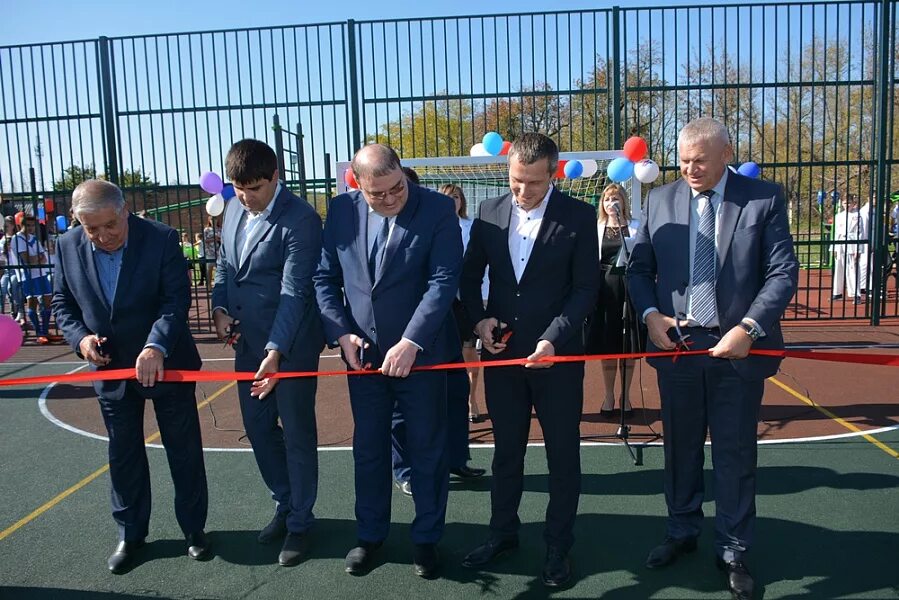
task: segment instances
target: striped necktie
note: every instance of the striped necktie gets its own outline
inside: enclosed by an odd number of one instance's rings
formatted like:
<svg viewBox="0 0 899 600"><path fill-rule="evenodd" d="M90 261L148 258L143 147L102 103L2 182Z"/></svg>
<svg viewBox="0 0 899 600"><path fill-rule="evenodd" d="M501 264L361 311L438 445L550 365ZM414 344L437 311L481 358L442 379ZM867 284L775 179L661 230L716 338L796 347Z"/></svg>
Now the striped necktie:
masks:
<svg viewBox="0 0 899 600"><path fill-rule="evenodd" d="M700 215L699 220L694 253L691 309L692 317L702 326L707 326L715 317L717 313L715 291L717 255L715 245L715 206L710 200L715 191L709 190L700 193L697 197L697 207Z"/></svg>

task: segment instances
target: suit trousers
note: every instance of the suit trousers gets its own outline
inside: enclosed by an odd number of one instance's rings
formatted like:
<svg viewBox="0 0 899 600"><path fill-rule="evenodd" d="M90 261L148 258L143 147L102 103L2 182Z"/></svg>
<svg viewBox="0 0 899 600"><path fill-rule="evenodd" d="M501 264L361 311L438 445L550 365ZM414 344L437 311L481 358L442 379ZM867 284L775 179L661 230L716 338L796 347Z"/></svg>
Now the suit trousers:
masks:
<svg viewBox="0 0 899 600"><path fill-rule="evenodd" d="M391 478L391 425L395 406L399 409L405 423L405 435L416 516L411 525L411 539L414 544L437 543L443 535L448 489L446 374L446 372L415 372L406 378L394 378L378 375L347 378L355 427L353 446L355 469L356 515L359 540L378 542L387 538L390 521L392 491Z"/></svg>
<svg viewBox="0 0 899 600"><path fill-rule="evenodd" d="M142 541L148 534L151 509L151 489L149 468L144 439L144 411L146 399L131 387L135 383L127 383L122 398L112 399L100 396L98 400L109 438L108 452L110 469L112 515L118 526L119 539L125 541ZM195 398L195 383L173 384L174 390L152 400L175 491L175 513L178 524L185 534L194 533L205 528L208 503L208 494L199 421Z"/></svg>
<svg viewBox="0 0 899 600"><path fill-rule="evenodd" d="M746 380L739 376L730 361L703 356L680 357L673 367L657 368L662 407L665 465L665 496L668 509L667 534L674 538L696 537L700 534L703 518L704 484L703 473L706 433L710 434L716 504L715 543L718 555L728 561L740 559L752 544L756 513L755 502L757 457L757 426L764 385L764 379ZM694 349L704 349L713 346L718 339L698 328L688 328Z"/></svg>
<svg viewBox="0 0 899 600"><path fill-rule="evenodd" d="M547 508L544 538L547 544L568 552L574 542L573 529L581 490L580 434L579 426L583 407L584 363L556 364L548 369L528 369L516 366L484 369L486 402L493 426L495 441L491 488L491 536L497 539L516 538L520 525L518 510L523 490L525 457L533 408L543 431L549 474L549 503Z"/></svg>
<svg viewBox="0 0 899 600"><path fill-rule="evenodd" d="M310 529L314 522L313 508L317 497L318 471L317 436L315 401L317 382L315 378L283 379L264 400L250 396L250 382L238 382L238 390L244 426L262 478L272 493L278 513L286 514L288 531L295 533L303 533ZM282 365L281 370L317 371L318 360L317 354L296 365Z"/></svg>
<svg viewBox="0 0 899 600"><path fill-rule="evenodd" d="M469 438L468 403L470 385L467 370L463 369L447 370L447 450L450 469L466 466L470 459ZM402 413L395 406L392 422L392 455L394 480L400 482L409 481L411 474L411 469L406 441L406 426Z"/></svg>

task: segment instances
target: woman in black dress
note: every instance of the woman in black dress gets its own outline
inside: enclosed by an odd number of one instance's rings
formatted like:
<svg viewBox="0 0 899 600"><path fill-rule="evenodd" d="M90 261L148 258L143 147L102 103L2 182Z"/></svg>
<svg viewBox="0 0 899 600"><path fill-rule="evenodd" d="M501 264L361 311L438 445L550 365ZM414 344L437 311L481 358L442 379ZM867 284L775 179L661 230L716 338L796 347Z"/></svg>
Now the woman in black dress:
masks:
<svg viewBox="0 0 899 600"><path fill-rule="evenodd" d="M600 268L603 276L597 305L589 324L586 345L586 354L611 354L624 352L623 321L625 297L624 259L621 255L622 239L634 237L638 223L630 221L630 210L625 189L618 184L610 184L603 191L598 212L597 226L599 239ZM615 405L615 383L620 361L605 360L601 362L605 389L604 400L600 411L601 415L611 415ZM625 389L625 397L620 399L620 406L627 417L633 412L627 395L633 376L634 360L628 360L626 366ZM636 325L632 318L630 307L626 311L631 319L629 330L635 339ZM637 344L631 344L630 352L637 351ZM629 239L628 248L633 243Z"/></svg>

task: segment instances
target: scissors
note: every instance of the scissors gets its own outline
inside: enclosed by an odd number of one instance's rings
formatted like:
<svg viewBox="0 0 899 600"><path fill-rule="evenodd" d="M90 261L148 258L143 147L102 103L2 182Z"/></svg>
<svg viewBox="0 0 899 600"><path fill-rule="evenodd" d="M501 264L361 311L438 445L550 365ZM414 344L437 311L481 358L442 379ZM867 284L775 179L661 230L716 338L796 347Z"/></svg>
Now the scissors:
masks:
<svg viewBox="0 0 899 600"><path fill-rule="evenodd" d="M677 337L675 341L677 345L676 348L677 351L688 351L693 342L687 340L690 338L690 334L684 334L681 329L679 323L680 323L681 315L679 315L675 318L675 322L674 326ZM678 356L674 355L672 358L672 362L676 362Z"/></svg>
<svg viewBox="0 0 899 600"><path fill-rule="evenodd" d="M235 320L230 323L226 328L226 336L225 336L223 348L225 348L229 346L233 346L239 333L238 329L239 325L239 321Z"/></svg>

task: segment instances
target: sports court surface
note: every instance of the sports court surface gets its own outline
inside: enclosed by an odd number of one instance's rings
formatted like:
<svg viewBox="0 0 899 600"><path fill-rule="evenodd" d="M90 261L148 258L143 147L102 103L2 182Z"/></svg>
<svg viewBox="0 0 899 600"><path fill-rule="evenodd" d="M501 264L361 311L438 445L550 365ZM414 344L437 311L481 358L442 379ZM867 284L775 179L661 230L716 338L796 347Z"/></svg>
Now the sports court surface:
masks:
<svg viewBox="0 0 899 600"><path fill-rule="evenodd" d="M486 572L461 568L462 557L486 536L489 513L489 476L473 484L452 482L445 535L441 544L442 578L427 582L412 575L408 530L413 504L398 492L394 494L392 530L375 569L365 578L352 578L343 572L343 557L354 542L352 430L344 377L319 379L320 486L310 558L295 568L277 566L278 546L259 546L254 538L274 510L242 434L234 386L225 381L197 385L211 499L208 526L215 557L207 563L189 561L172 511L172 488L149 404L146 427L155 503L149 539L138 564L124 576L108 574L104 563L117 538L109 512L104 429L91 387L64 385L0 389L0 598L510 598L547 596L538 578L543 559L542 522L547 496L547 471L538 427L533 424L522 508L521 549ZM748 560L762 598L898 598L899 594L899 378L898 368L786 359L781 372L767 383L759 428L760 438L757 542ZM713 564L712 535L713 503L706 503L707 523L699 551L660 572L642 567L647 551L663 537L665 508L662 492L662 454L658 438L635 438L633 444L645 444L642 466L635 466L623 446L601 436L615 434L618 421L599 416L602 386L597 364L589 364L582 432L583 489L572 557L576 580L570 588L551 594L560 598L728 598L725 582ZM874 328L852 323L787 326L787 342L794 348L842 347L843 351L899 354L899 324ZM0 368L0 378L65 373L85 368L67 348L26 346ZM654 370L644 365L634 378L632 434L661 434ZM489 421L472 426L472 465L488 467L492 455ZM219 342L200 339L206 370L227 370L231 365ZM342 363L326 349L320 369L338 370Z"/></svg>

